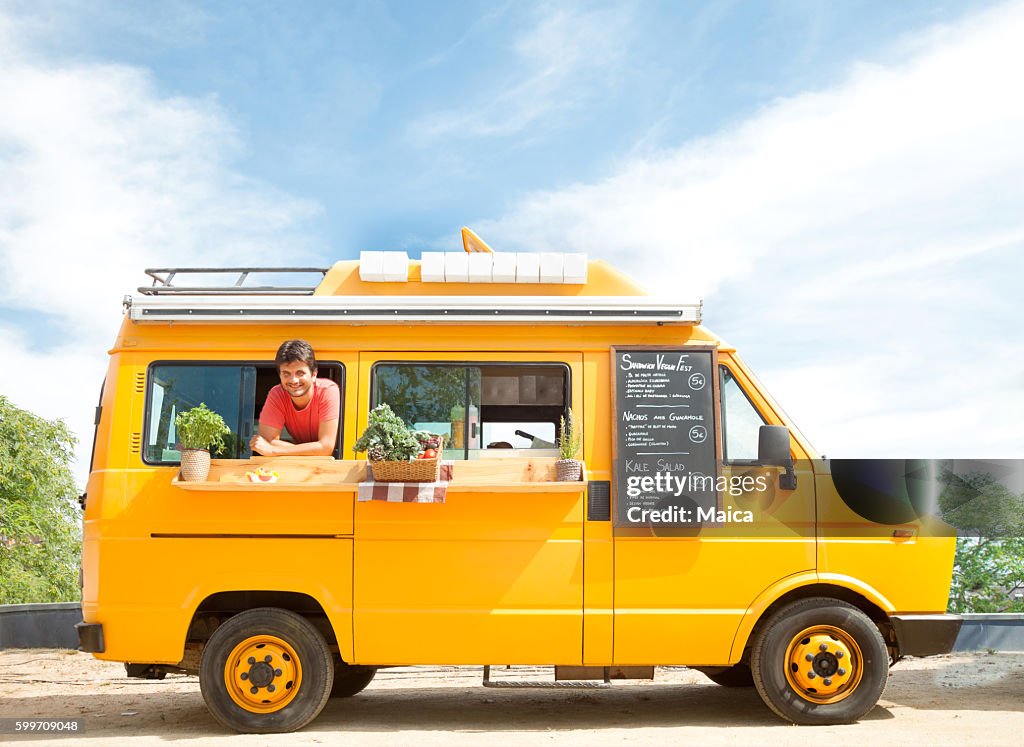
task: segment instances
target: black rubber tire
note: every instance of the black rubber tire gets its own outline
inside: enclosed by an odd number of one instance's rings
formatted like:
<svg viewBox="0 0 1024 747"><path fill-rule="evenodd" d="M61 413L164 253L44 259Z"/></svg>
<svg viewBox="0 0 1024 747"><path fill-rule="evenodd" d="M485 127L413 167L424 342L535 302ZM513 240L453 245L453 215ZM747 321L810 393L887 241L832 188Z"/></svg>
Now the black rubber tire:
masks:
<svg viewBox="0 0 1024 747"><path fill-rule="evenodd" d="M294 612L270 607L251 609L233 616L215 630L203 650L199 674L202 695L212 716L224 726L242 733L279 733L295 731L305 726L319 714L327 702L333 682L333 657L323 637L309 621ZM261 634L276 636L291 645L302 667L302 676L298 691L292 700L280 710L270 713L253 713L241 707L231 698L224 681L224 670L228 657L237 645L249 637Z"/></svg>
<svg viewBox="0 0 1024 747"><path fill-rule="evenodd" d="M766 705L779 716L796 724L811 725L845 724L855 722L873 708L884 690L888 678L889 658L884 641L876 625L860 610L846 602L827 598L809 598L794 602L776 611L756 636L751 655L751 668L755 686ZM791 641L802 631L816 625L827 625L839 629L854 640L861 651L863 672L859 683L845 698L833 703L816 703L802 697L788 681L785 670L787 650Z"/></svg>
<svg viewBox="0 0 1024 747"><path fill-rule="evenodd" d="M354 696L367 687L373 679L377 671L376 667L346 664L335 658L335 665L333 686L329 698L341 698Z"/></svg>
<svg viewBox="0 0 1024 747"><path fill-rule="evenodd" d="M744 663L739 663L733 666L725 667L702 667L697 669L716 684L725 687L733 688L754 686L753 676L750 667Z"/></svg>

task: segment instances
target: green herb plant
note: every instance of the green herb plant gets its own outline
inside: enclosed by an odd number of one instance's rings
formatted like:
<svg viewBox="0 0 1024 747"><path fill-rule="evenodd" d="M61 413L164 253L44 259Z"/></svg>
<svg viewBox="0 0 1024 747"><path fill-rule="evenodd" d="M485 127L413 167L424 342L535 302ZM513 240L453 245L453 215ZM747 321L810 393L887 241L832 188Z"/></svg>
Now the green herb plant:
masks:
<svg viewBox="0 0 1024 747"><path fill-rule="evenodd" d="M582 432L575 420L571 409L568 409L568 418L563 416L560 420L560 431L557 440L557 445L560 459L565 460L575 460L580 450L582 443Z"/></svg>
<svg viewBox="0 0 1024 747"><path fill-rule="evenodd" d="M200 405L189 410L181 412L175 417L175 424L177 439L183 449L210 450L218 454L224 450L225 446L224 437L232 433L220 415L206 407L205 402Z"/></svg>
<svg viewBox="0 0 1024 747"><path fill-rule="evenodd" d="M400 417L391 410L390 406L385 403L373 408L369 414L367 427L353 446L354 452L366 452L370 461L407 461L415 457L422 448L420 442Z"/></svg>

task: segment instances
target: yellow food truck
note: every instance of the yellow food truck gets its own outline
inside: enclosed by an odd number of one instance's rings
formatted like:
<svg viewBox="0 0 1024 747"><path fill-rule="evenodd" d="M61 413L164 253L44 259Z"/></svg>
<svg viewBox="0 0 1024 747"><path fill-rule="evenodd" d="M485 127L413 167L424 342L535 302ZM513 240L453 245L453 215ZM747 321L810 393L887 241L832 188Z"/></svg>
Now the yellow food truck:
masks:
<svg viewBox="0 0 1024 747"><path fill-rule="evenodd" d="M754 685L771 711L797 724L828 724L855 721L872 708L884 689L891 661L952 650L960 619L945 614L956 540L900 466L829 461L817 454L732 348L701 324L701 303L653 297L615 268L581 254L495 252L467 230L462 252L370 252L327 268L148 269L153 282L128 298L102 390L84 512L82 649L101 659L124 662L130 676L158 678L171 671L198 674L204 700L219 723L242 732L283 732L301 728L317 716L329 698L358 694L381 666L480 665L489 686L491 665L554 665L554 685L607 685L611 679L652 677L656 665L695 666L721 686ZM342 392L337 447L328 457L258 457L248 450L264 401L279 379L273 356L282 340L307 339L316 351L318 377L332 379ZM443 435L444 473L421 484L378 481L353 445L380 404L387 404L409 427ZM221 415L231 430L205 481L181 480L176 415L201 403ZM558 442L570 411L582 434L581 479L557 480Z"/></svg>

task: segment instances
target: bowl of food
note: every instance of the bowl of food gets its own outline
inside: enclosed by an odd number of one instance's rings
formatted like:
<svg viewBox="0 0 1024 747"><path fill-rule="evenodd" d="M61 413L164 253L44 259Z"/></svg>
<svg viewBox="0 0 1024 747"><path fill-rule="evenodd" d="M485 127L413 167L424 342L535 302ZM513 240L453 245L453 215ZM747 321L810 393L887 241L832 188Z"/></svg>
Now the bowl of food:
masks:
<svg viewBox="0 0 1024 747"><path fill-rule="evenodd" d="M269 470L261 467L251 471L247 472L246 475L251 482L256 483L271 483L276 482L279 478L279 473L275 471Z"/></svg>

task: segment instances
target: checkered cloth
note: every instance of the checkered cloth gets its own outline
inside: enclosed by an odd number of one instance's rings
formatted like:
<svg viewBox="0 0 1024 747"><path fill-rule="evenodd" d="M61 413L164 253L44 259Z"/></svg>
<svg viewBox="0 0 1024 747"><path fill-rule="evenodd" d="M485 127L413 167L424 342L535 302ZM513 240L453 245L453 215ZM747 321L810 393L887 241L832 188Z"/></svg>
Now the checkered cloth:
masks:
<svg viewBox="0 0 1024 747"><path fill-rule="evenodd" d="M357 501L367 501L374 500L404 503L444 503L447 487L452 475L452 461L441 462L439 482L376 482L372 480L372 471L371 465L367 464L367 474L371 479L358 484Z"/></svg>

